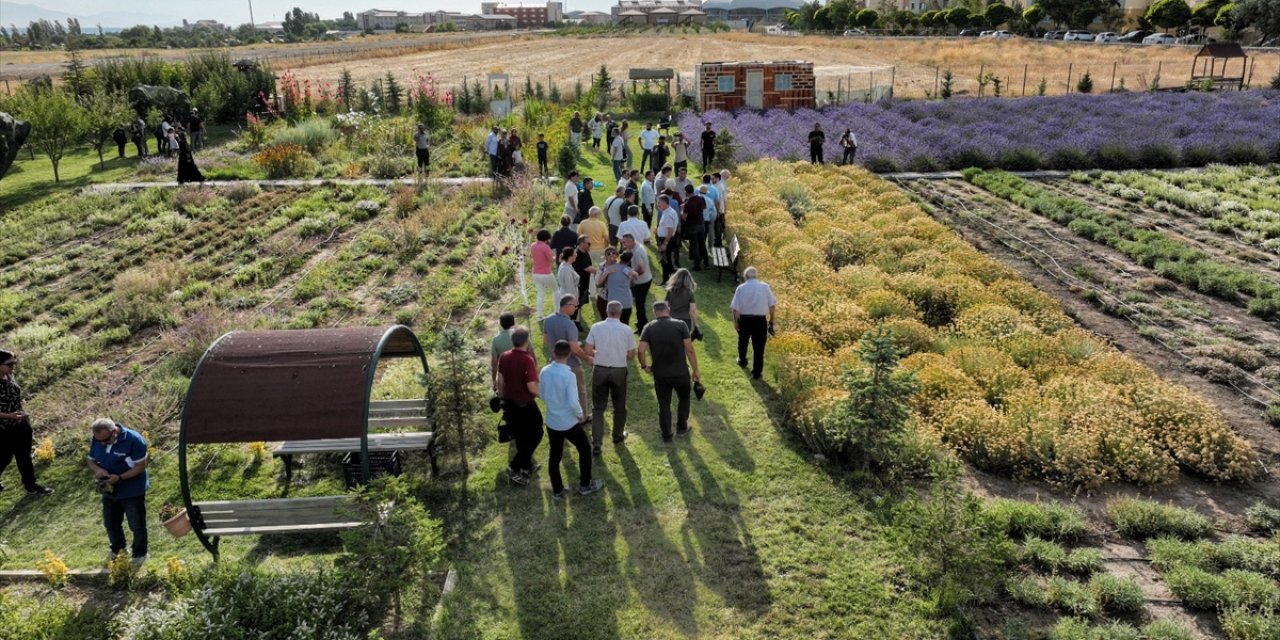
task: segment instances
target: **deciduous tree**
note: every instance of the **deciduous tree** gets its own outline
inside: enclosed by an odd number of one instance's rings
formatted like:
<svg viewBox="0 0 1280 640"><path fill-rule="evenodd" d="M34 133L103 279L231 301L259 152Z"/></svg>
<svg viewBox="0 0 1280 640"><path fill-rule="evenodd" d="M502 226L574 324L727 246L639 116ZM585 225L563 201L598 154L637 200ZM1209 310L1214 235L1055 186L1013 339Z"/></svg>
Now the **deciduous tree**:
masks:
<svg viewBox="0 0 1280 640"><path fill-rule="evenodd" d="M54 90L36 90L25 88L16 95L13 103L20 116L31 124L32 130L29 143L49 157L53 167L56 182L60 181L59 164L66 152L82 139L85 131L85 110L66 92Z"/></svg>
<svg viewBox="0 0 1280 640"><path fill-rule="evenodd" d="M89 97L84 104L84 125L85 137L97 152L100 162L100 168L105 168L104 149L117 128L124 127L132 118L133 112L120 94L100 92Z"/></svg>
<svg viewBox="0 0 1280 640"><path fill-rule="evenodd" d="M1261 33L1260 41L1265 42L1280 33L1280 0L1239 0L1231 16L1233 27L1238 30L1252 27Z"/></svg>
<svg viewBox="0 0 1280 640"><path fill-rule="evenodd" d="M1189 22L1192 16L1191 10L1185 0L1157 0L1147 8L1144 17L1152 24L1166 30L1184 28Z"/></svg>

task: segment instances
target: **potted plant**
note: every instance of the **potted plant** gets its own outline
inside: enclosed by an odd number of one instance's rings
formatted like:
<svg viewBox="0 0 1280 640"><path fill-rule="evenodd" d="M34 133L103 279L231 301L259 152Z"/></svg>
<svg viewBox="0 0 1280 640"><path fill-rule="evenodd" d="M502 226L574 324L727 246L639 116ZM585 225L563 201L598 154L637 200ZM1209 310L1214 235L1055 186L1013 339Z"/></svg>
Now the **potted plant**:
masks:
<svg viewBox="0 0 1280 640"><path fill-rule="evenodd" d="M191 531L192 527L185 508L179 508L171 504L164 504L159 511L159 517L163 525L170 534L176 538L180 538Z"/></svg>

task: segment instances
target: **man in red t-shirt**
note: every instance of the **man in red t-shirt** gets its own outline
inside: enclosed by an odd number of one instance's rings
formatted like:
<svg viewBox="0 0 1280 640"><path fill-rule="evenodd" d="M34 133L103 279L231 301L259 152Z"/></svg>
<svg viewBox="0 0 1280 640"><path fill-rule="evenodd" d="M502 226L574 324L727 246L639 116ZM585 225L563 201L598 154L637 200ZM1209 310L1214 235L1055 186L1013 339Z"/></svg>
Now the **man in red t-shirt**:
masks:
<svg viewBox="0 0 1280 640"><path fill-rule="evenodd" d="M503 401L504 419L511 429L516 446L516 452L504 473L514 484L527 485L534 469L532 458L543 437L543 419L536 402L539 393L537 360L529 348L530 332L526 326L517 326L512 329L511 337L513 348L500 355L497 366L497 390Z"/></svg>

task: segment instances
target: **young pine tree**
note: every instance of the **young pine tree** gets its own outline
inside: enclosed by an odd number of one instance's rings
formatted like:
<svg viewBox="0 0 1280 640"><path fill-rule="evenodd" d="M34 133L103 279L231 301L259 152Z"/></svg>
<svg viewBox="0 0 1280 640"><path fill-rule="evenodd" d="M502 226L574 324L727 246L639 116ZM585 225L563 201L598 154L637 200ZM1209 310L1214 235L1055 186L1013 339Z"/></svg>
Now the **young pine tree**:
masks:
<svg viewBox="0 0 1280 640"><path fill-rule="evenodd" d="M403 95L403 90L391 71L387 71L384 82L385 112L392 115L400 115Z"/></svg>

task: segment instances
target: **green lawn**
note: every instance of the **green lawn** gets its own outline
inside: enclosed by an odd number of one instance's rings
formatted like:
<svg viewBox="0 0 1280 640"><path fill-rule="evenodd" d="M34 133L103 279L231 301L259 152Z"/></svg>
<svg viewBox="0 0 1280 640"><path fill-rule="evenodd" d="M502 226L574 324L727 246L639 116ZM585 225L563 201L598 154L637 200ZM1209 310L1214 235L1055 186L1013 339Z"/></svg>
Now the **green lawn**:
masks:
<svg viewBox="0 0 1280 640"><path fill-rule="evenodd" d="M729 638L940 637L941 626L928 618L929 606L905 589L902 565L910 554L888 540L881 513L871 512L856 491L829 475L779 430L775 391L736 366L736 339L726 307L733 289L704 273L698 296L706 340L697 346L708 396L693 403L691 440L661 443L651 378L632 366L627 406L630 437L624 446L608 445L595 473L607 482L603 493L553 503L545 470L527 487L510 486L500 474L510 455L506 446L493 444L466 485L466 501L453 494L443 499L466 505L444 515L451 535L450 559L460 574L459 588L448 601L442 638ZM576 453L564 474L568 486L577 482ZM536 458L546 464L548 447L544 441Z"/></svg>

